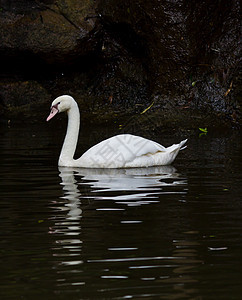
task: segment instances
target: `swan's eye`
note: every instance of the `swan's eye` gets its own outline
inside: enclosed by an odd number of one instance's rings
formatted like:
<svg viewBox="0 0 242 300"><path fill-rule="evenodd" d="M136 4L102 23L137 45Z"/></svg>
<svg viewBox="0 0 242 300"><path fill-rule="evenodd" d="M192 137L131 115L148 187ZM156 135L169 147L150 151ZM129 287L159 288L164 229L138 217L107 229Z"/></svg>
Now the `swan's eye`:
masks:
<svg viewBox="0 0 242 300"><path fill-rule="evenodd" d="M59 102L56 104L59 105L61 103Z"/></svg>

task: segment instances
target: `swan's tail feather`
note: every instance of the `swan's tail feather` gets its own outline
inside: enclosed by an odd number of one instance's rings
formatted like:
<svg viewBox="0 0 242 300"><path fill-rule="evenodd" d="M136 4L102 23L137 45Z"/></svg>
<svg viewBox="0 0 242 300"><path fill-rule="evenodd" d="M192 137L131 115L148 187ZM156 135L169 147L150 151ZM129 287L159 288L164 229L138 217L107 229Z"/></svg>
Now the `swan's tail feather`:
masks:
<svg viewBox="0 0 242 300"><path fill-rule="evenodd" d="M184 146L183 148L183 146L187 141L187 139L186 139L182 141L178 144L175 144L167 148L167 151L171 153L173 152L182 150L186 148L188 146Z"/></svg>
<svg viewBox="0 0 242 300"><path fill-rule="evenodd" d="M183 149L187 148L187 146L186 144L183 148L183 146L187 141L187 139L186 139L182 141L181 141L179 145L180 149L181 150L185 150Z"/></svg>

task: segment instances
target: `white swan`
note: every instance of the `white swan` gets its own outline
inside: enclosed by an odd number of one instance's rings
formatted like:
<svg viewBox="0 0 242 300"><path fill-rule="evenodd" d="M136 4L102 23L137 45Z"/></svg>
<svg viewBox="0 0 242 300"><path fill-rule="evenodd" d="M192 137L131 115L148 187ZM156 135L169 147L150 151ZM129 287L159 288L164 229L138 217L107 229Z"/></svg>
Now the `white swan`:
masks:
<svg viewBox="0 0 242 300"><path fill-rule="evenodd" d="M60 155L58 165L68 167L99 168L121 168L144 167L164 165L168 165L172 163L180 150L186 148L182 146L188 141L184 140L179 144L175 144L167 148L153 141L141 137L128 134L123 134L117 135L103 141L92 147L87 151L78 159L73 159L77 143L79 131L80 117L78 105L72 97L67 95L63 95L55 99L52 103L50 115L48 116L47 121L54 117L57 113L66 111L68 115L68 124L65 138Z"/></svg>

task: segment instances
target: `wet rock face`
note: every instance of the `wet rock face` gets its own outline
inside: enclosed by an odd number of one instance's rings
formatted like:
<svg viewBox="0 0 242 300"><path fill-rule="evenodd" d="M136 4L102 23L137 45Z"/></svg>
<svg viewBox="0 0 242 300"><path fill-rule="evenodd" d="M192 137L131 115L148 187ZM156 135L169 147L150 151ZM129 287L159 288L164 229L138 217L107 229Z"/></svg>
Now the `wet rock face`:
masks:
<svg viewBox="0 0 242 300"><path fill-rule="evenodd" d="M119 1L119 7L113 3L118 1L109 1L110 5L100 5L103 9L103 14L106 18L111 20L115 23L124 24L128 23L139 39L142 40L145 55L144 60L151 76L154 87L163 87L167 85L170 87L173 83L180 81L187 69L189 60L191 59L191 54L192 50L187 36L186 25L186 15L181 1L146 1L138 0L140 1L126 2Z"/></svg>
<svg viewBox="0 0 242 300"><path fill-rule="evenodd" d="M38 105L40 102L45 102L47 98L48 99L51 100L50 96L46 90L39 84L35 81L30 81L12 82L0 83L0 96L2 100L2 105L12 107L18 107L30 104L30 100L31 98L33 103L35 98Z"/></svg>
<svg viewBox="0 0 242 300"><path fill-rule="evenodd" d="M147 1L143 0L125 1L118 0L78 1L74 0L10 1L0 0L0 49L4 92L0 93L0 105L21 105L15 97L14 87L18 86L21 94L21 87L27 87L21 83L28 82L28 91L37 84L40 90L43 89L47 99L66 93L71 94L77 99L84 110L98 112L102 110L119 111L127 109L138 113L154 102L153 110L160 109L177 115L180 110L196 111L202 115L210 113L225 116L232 122L239 122L240 113L238 100L240 78L239 73L239 19L240 1L217 0L191 1L179 0L171 1L157 0ZM38 100L31 100L31 91L27 102L33 102ZM38 97L43 100L43 95Z"/></svg>
<svg viewBox="0 0 242 300"><path fill-rule="evenodd" d="M199 108L208 106L212 109L226 111L226 96L224 97L238 71L239 53L239 1L160 1L146 1L142 0L132 1L121 1L111 0L100 2L100 9L107 23L122 24L128 24L135 34L142 40L144 57L142 61L147 71L150 80L149 85L154 93L158 95L161 102L165 95L176 98L182 95L186 95L187 101L186 105ZM202 96L201 102L197 99Z"/></svg>
<svg viewBox="0 0 242 300"><path fill-rule="evenodd" d="M89 34L94 26L94 22L85 20L87 13L92 13L95 7L92 5L92 1L85 1L85 6L75 4L78 1L68 0L61 0L57 1L4 1L1 8L0 19L1 26L0 33L0 51L1 55L7 57L11 56L15 57L19 57L23 55L35 55L36 59L40 59L51 64L63 63L66 64L69 60L69 56L81 56L90 52L93 46L93 41L89 39Z"/></svg>

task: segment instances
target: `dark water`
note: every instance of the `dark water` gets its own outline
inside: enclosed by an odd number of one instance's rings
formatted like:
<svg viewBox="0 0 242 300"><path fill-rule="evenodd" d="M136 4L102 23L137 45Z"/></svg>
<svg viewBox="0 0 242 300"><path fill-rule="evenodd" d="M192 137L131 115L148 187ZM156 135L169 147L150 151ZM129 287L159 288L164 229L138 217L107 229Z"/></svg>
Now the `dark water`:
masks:
<svg viewBox="0 0 242 300"><path fill-rule="evenodd" d="M3 125L0 130L0 155L1 159L0 172L0 230L1 234L0 245L0 299L190 299L242 299L242 241L241 180L241 137L238 132L220 133L209 133L199 137L199 133L190 136L187 149L181 153L172 167L165 167L129 170L112 170L106 171L57 168L57 158L63 135L54 122L50 125L46 124L37 127L29 124L9 127ZM83 144L81 151L90 146L97 140L97 131L101 137L108 136L109 130L97 126L82 134ZM187 136L182 136L178 139L171 135L165 135L154 138L165 145L179 141Z"/></svg>

